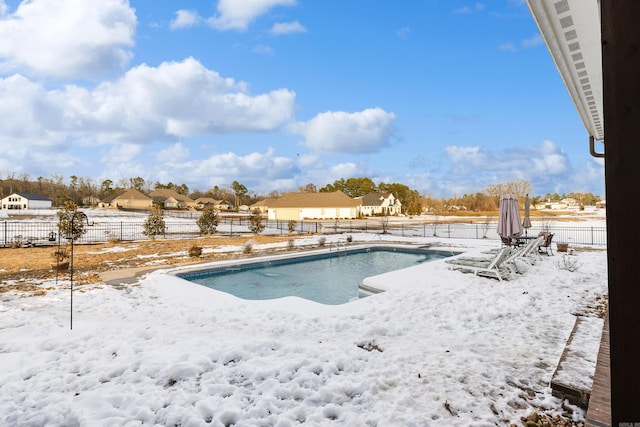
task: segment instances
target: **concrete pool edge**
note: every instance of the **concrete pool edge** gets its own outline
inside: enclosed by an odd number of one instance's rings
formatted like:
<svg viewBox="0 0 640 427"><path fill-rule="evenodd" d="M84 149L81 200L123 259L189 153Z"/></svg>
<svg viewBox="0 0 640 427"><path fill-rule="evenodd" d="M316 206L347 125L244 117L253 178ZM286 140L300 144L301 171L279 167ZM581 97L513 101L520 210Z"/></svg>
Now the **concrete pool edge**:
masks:
<svg viewBox="0 0 640 427"><path fill-rule="evenodd" d="M438 249L439 241L435 242L401 242L386 241L382 242L347 243L333 244L327 246L311 248L306 248L301 250L275 254L258 254L248 257L204 262L182 266L173 266L168 268L164 273L183 280L188 280L181 276L204 270L234 266L247 266L266 262L287 260L291 259L311 257L315 255L325 255L335 253L337 255L341 252L354 252L374 248L394 248L409 249L451 253L451 249ZM359 290L369 295L373 295L386 292L386 289L377 288L370 285L365 285L364 281L369 277L365 277L358 286Z"/></svg>

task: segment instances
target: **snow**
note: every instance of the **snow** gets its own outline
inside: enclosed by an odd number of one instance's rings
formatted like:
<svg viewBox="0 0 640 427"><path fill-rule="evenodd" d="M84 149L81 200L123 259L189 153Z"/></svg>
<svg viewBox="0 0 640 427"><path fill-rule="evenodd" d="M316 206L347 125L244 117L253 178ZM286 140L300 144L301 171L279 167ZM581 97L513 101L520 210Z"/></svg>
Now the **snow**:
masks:
<svg viewBox="0 0 640 427"><path fill-rule="evenodd" d="M0 294L0 425L105 426L121 425L242 426L435 426L504 425L533 411L562 412L561 401L551 395L549 384L578 314L594 320L572 344L572 352L583 352L585 365L564 372L577 384L593 373L602 323L591 310L598 296L607 294L606 251L597 247L575 252L582 265L575 273L557 267L554 256L544 256L527 271L503 282L450 270L443 259L366 279L366 284L387 291L341 306L327 306L293 297L270 301L247 301L183 280L162 269L151 273L135 284L85 286L73 293L73 327L71 331L69 282L44 282L41 286L54 288L44 296L27 297L14 291ZM479 256L500 244L491 240L445 239L436 249ZM406 239L414 244L434 243L433 238ZM358 243L376 236L353 234ZM585 413L574 407L574 418L582 419Z"/></svg>

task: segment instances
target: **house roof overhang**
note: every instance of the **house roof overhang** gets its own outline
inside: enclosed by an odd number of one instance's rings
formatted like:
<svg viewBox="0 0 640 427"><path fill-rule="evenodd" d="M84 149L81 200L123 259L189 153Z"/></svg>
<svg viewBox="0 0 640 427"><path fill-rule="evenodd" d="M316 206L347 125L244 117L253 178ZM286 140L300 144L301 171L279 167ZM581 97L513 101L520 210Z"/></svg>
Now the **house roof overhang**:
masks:
<svg viewBox="0 0 640 427"><path fill-rule="evenodd" d="M529 8L557 68L582 120L588 134L596 140L604 142L603 90L600 16L600 0L526 0Z"/></svg>

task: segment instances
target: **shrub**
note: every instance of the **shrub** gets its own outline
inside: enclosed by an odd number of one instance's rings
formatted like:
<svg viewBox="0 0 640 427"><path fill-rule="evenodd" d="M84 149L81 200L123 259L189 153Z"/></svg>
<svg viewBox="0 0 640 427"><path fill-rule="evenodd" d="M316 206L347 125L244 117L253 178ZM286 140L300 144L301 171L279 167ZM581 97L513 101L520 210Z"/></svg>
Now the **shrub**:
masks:
<svg viewBox="0 0 640 427"><path fill-rule="evenodd" d="M294 232L297 226L297 222L294 220L289 220L288 225L288 231L290 234Z"/></svg>
<svg viewBox="0 0 640 427"><path fill-rule="evenodd" d="M353 239L352 235L348 235L346 238L346 240L349 244L350 243L354 240Z"/></svg>
<svg viewBox="0 0 640 427"><path fill-rule="evenodd" d="M326 239L325 237L321 237L318 239L318 243L320 247L324 247L326 243Z"/></svg>
<svg viewBox="0 0 640 427"><path fill-rule="evenodd" d="M243 254L248 254L252 253L253 249L253 241L247 241L249 242L245 242L245 243L242 250Z"/></svg>
<svg viewBox="0 0 640 427"><path fill-rule="evenodd" d="M203 210L201 215L196 222L199 228L201 234L211 235L217 231L217 227L219 223L219 216L213 207L207 207Z"/></svg>
<svg viewBox="0 0 640 427"><path fill-rule="evenodd" d="M60 248L55 250L52 254L52 258L53 262L58 263L68 261L69 257L69 254L66 248Z"/></svg>
<svg viewBox="0 0 640 427"><path fill-rule="evenodd" d="M165 234L166 230L166 223L165 223L162 210L159 208L153 208L147 219L143 225L143 234L148 236L154 240L156 235Z"/></svg>
<svg viewBox="0 0 640 427"><path fill-rule="evenodd" d="M295 241L292 239L289 240L287 245L289 250L293 250L295 247Z"/></svg>
<svg viewBox="0 0 640 427"><path fill-rule="evenodd" d="M559 269L566 270L573 272L577 271L583 264L579 262L578 257L570 255L562 255L562 261L556 261L556 265Z"/></svg>
<svg viewBox="0 0 640 427"><path fill-rule="evenodd" d="M198 246L194 244L194 245L191 246L189 250L189 256L195 258L200 257L202 254L202 247Z"/></svg>
<svg viewBox="0 0 640 427"><path fill-rule="evenodd" d="M86 218L85 214L77 210L77 205L71 201L65 201L63 207L55 214L59 217L58 229L62 236L69 240L76 240L87 233L86 225L87 226Z"/></svg>
<svg viewBox="0 0 640 427"><path fill-rule="evenodd" d="M263 221L263 217L258 209L254 209L249 219L249 229L252 233L256 234L260 234L265 228Z"/></svg>

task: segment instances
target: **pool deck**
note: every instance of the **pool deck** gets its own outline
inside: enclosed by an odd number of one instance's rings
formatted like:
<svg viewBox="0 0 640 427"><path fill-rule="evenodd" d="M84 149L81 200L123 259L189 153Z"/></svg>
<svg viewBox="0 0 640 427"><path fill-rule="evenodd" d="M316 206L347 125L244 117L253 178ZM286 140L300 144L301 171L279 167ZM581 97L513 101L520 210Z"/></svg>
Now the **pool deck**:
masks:
<svg viewBox="0 0 640 427"><path fill-rule="evenodd" d="M604 324L594 378L586 418L586 427L611 427L611 403L610 399L611 393L609 358L609 319L607 314ZM145 275L158 270L191 267L196 267L218 261L204 261L200 262L159 265L109 271L99 273L100 278L105 284L116 287L137 282ZM372 288L363 290L374 293L382 292L378 289ZM261 254L255 257L242 258L245 261L266 256ZM434 245L424 245L423 248L432 247ZM236 259L228 261L239 261ZM314 250L306 250L312 252Z"/></svg>

